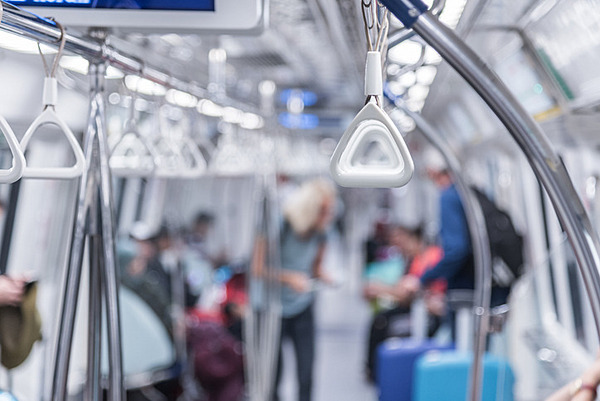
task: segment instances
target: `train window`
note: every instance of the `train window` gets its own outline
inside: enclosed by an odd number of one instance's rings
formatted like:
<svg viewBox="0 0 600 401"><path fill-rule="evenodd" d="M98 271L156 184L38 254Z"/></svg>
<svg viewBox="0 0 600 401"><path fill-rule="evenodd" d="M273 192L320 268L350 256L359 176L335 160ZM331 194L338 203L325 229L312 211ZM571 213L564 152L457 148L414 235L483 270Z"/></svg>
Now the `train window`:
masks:
<svg viewBox="0 0 600 401"><path fill-rule="evenodd" d="M590 7L587 0L575 0L568 2L559 2L540 18L533 22L527 27L526 32L532 39L540 56L553 76L557 85L562 91L566 99L573 100L579 106L584 106L598 99L598 86L596 72L593 66L600 62L598 47L600 35L595 27L600 14L597 7Z"/></svg>

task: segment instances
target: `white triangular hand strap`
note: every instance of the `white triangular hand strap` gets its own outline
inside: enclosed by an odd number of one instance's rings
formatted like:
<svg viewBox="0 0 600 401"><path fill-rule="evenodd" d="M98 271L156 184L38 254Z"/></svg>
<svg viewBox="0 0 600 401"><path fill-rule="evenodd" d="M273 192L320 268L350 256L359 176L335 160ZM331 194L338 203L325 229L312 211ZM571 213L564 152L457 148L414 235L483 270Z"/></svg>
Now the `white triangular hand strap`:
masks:
<svg viewBox="0 0 600 401"><path fill-rule="evenodd" d="M183 157L189 162L189 166L187 170L183 174L183 178L196 178L201 176L206 173L207 167L207 163L198 146L190 137L184 138L183 142L181 146L181 152Z"/></svg>
<svg viewBox="0 0 600 401"><path fill-rule="evenodd" d="M6 140L13 158L11 169L0 170L0 183L13 183L21 178L26 164L25 158L18 141L13 131L6 120L0 116L0 129Z"/></svg>
<svg viewBox="0 0 600 401"><path fill-rule="evenodd" d="M86 167L85 157L81 148L75 136L63 119L58 116L55 110L55 106L57 102L58 86L56 78L52 77L46 77L44 81L43 102L46 107L42 113L33 122L26 132L20 143L21 150L24 153L34 133L41 127L45 125L54 125L58 127L69 143L73 151L75 158L75 164L70 167L32 167L26 166L23 171L22 177L27 178L52 179L71 179L83 175Z"/></svg>
<svg viewBox="0 0 600 401"><path fill-rule="evenodd" d="M358 114L344 133L335 150L331 159L330 170L333 178L340 186L349 187L378 188L403 186L411 179L414 169L413 161L406 145L399 131L386 113L374 103L368 103ZM374 145L381 150L382 157L376 160L369 160L367 152L372 149Z"/></svg>
<svg viewBox="0 0 600 401"><path fill-rule="evenodd" d="M155 156L153 151L137 131L132 128L125 132L114 146L109 159L109 165L113 175L123 177L144 177L153 176L155 169Z"/></svg>
<svg viewBox="0 0 600 401"><path fill-rule="evenodd" d="M23 178L54 179L70 179L78 177L84 173L86 164L85 157L81 148L76 138L73 133L63 120L57 115L53 107L49 107L44 110L40 116L36 118L26 132L19 145L24 153L34 133L41 127L45 125L54 125L58 127L69 143L73 151L75 158L75 164L70 167L34 167L26 166L23 172Z"/></svg>

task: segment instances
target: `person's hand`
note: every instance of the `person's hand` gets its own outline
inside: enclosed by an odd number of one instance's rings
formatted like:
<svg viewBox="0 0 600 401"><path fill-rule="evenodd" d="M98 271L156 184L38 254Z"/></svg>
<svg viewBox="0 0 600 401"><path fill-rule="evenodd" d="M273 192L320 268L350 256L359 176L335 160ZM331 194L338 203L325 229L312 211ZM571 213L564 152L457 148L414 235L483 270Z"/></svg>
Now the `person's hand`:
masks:
<svg viewBox="0 0 600 401"><path fill-rule="evenodd" d="M21 279L14 279L9 277L5 275L0 275L0 305L9 305L16 306L21 303L24 291L24 287L25 281Z"/></svg>
<svg viewBox="0 0 600 401"><path fill-rule="evenodd" d="M600 352L599 352L593 364L581 375L582 383L596 387L600 384ZM578 401L594 401L593 392L588 390L580 390L571 400Z"/></svg>
<svg viewBox="0 0 600 401"><path fill-rule="evenodd" d="M294 291L298 293L303 293L308 292L311 288L311 283L309 278L306 274L299 272L291 271L287 271L284 276L282 282L289 287Z"/></svg>
<svg viewBox="0 0 600 401"><path fill-rule="evenodd" d="M363 289L363 296L368 300L372 300L377 298L383 294L385 293L385 285L375 282L370 282L365 285Z"/></svg>
<svg viewBox="0 0 600 401"><path fill-rule="evenodd" d="M426 296L425 299L427 309L432 315L440 317L444 316L446 307L445 296L442 294L429 292Z"/></svg>

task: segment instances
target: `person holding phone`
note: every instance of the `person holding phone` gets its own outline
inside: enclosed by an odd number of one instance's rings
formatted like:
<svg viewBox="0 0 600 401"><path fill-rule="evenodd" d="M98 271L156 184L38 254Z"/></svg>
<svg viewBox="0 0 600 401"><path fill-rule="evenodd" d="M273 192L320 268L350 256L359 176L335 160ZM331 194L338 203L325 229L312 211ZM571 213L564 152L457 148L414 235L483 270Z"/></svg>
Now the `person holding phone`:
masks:
<svg viewBox="0 0 600 401"><path fill-rule="evenodd" d="M25 292L26 280L19 278L13 278L7 275L0 275L0 306L9 305L13 306L17 306L21 303L23 296Z"/></svg>

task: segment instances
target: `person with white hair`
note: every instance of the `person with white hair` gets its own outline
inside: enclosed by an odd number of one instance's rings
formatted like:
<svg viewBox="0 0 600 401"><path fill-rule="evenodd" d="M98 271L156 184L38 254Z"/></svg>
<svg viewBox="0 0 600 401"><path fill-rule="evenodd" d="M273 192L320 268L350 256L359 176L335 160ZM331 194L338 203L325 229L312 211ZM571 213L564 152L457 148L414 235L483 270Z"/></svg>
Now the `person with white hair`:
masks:
<svg viewBox="0 0 600 401"><path fill-rule="evenodd" d="M303 183L294 193L290 195L283 208L284 221L281 229L280 250L282 263L279 278L282 284L282 314L281 341L288 339L292 341L296 356L299 401L307 401L311 399L313 376L313 366L315 351L315 320L313 310L315 296L311 284L314 279L330 282L323 269L322 262L326 246L326 231L331 224L336 197L335 187L329 182L323 179L315 179ZM278 401L277 388L281 377L282 359L280 343L275 389L273 396Z"/></svg>

